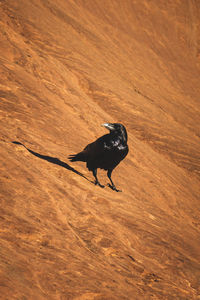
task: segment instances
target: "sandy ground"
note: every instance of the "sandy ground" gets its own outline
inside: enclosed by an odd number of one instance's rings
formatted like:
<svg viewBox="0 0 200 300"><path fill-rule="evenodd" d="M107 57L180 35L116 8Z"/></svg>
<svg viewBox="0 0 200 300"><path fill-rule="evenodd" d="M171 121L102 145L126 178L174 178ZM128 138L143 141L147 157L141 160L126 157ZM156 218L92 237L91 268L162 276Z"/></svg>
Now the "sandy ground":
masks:
<svg viewBox="0 0 200 300"><path fill-rule="evenodd" d="M79 300L200 299L200 139L200 3L196 0L187 1L131 0L87 0L36 0L4 1L0 0L0 200L0 289L1 299L35 300L46 299ZM80 151L86 145L107 132L101 125L106 122L121 122L127 127L130 152L127 157L113 172L113 180L122 193L116 193L107 186L103 189L94 185L92 175L81 162L70 163L66 156ZM99 180L103 185L109 183L105 172L99 170Z"/></svg>

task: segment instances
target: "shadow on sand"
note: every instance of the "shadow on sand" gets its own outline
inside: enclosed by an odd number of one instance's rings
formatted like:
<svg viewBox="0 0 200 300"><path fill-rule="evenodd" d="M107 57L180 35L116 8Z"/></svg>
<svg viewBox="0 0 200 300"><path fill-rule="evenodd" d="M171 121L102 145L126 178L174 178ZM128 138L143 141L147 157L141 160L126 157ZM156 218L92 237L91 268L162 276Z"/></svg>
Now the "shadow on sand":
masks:
<svg viewBox="0 0 200 300"><path fill-rule="evenodd" d="M55 157L47 156L40 154L28 148L23 144L19 142L15 141L14 141L11 143L18 145L20 145L24 147L33 155L41 159L45 160L49 162L60 166L70 171L71 171L87 180L88 181L92 183L94 183L91 181L80 172L75 169L68 164L62 161Z"/></svg>

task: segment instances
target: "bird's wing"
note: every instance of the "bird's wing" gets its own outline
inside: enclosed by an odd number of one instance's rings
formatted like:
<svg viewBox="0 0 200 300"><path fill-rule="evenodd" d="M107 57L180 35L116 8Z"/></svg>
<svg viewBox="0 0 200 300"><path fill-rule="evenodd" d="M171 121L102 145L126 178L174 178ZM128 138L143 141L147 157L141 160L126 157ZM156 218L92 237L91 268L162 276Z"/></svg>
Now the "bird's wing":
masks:
<svg viewBox="0 0 200 300"><path fill-rule="evenodd" d="M104 142L104 137L105 136L101 137L95 141L87 145L82 152L83 152L86 158L91 160L102 155L105 150L105 145L104 147L105 140Z"/></svg>

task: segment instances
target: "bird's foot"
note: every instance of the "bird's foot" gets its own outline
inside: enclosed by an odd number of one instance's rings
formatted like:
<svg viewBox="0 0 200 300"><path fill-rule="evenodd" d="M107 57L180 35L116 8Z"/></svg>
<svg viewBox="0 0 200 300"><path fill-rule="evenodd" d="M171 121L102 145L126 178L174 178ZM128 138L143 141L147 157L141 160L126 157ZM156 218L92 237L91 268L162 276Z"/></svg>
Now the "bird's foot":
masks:
<svg viewBox="0 0 200 300"><path fill-rule="evenodd" d="M100 184L99 181L95 181L94 184L100 186L98 187L104 188L105 186Z"/></svg>
<svg viewBox="0 0 200 300"><path fill-rule="evenodd" d="M108 184L109 187L113 190L117 192L122 192L122 190L118 190L115 185Z"/></svg>

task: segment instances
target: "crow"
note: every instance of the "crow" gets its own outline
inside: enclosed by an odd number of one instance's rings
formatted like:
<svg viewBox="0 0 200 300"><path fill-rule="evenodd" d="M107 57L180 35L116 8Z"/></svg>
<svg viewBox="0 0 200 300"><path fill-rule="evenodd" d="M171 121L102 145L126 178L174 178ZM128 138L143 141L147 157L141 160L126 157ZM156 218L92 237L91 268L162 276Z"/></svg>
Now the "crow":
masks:
<svg viewBox="0 0 200 300"><path fill-rule="evenodd" d="M116 123L106 123L101 125L108 129L110 133L102 136L95 141L87 145L84 150L75 155L71 155L68 157L71 162L80 161L86 162L86 165L89 171L92 171L95 178L95 184L103 188L104 186L100 184L100 183L97 177L97 168L103 169L107 171L107 175L111 183L107 185L114 191L121 192L116 187L111 179L111 175L114 168L125 158L129 151L127 143L127 133L125 128L122 124Z"/></svg>

